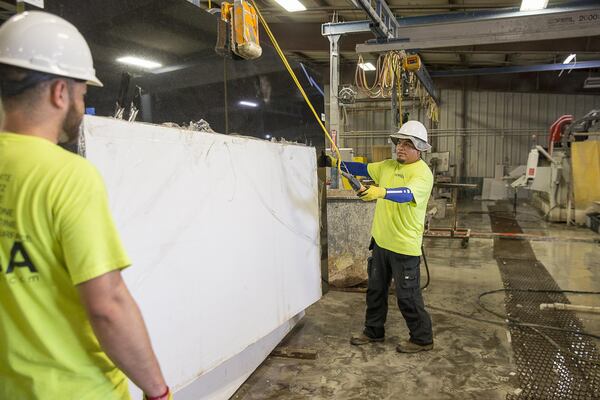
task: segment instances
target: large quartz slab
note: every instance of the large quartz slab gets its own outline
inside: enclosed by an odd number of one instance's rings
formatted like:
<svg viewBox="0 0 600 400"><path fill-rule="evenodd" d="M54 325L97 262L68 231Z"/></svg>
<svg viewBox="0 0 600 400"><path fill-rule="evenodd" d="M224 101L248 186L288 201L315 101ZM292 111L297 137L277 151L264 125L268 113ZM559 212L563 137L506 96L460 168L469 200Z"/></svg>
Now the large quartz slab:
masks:
<svg viewBox="0 0 600 400"><path fill-rule="evenodd" d="M187 386L270 335L289 330L290 320L321 297L319 215L315 149L306 146L274 143L251 138L197 132L105 118L85 116L84 125L85 156L98 168L106 183L111 208L120 234L134 265L123 272L128 285L141 308L155 349L169 384L176 390ZM132 394L138 397L140 392L132 386Z"/></svg>

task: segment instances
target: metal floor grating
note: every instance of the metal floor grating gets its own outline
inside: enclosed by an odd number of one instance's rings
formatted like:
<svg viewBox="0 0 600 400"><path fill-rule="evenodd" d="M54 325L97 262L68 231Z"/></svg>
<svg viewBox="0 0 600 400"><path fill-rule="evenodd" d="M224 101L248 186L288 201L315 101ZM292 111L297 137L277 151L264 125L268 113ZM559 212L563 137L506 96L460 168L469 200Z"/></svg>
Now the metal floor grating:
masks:
<svg viewBox="0 0 600 400"><path fill-rule="evenodd" d="M546 400L571 399L600 399L600 365L587 362L558 349L547 340L531 329L511 326L510 331L514 356L516 361L521 393L507 395L507 400L540 399ZM505 289L532 289L557 290L561 289L541 262L537 260L529 242L503 239L494 239L494 251ZM553 326L582 332L584 326L573 311L539 311L539 303L569 303L568 297L561 293L505 292L505 307L507 315L523 322ZM587 337L571 333L560 332L544 329L543 331L563 349L567 349L585 359L594 360L600 363L600 356L593 340ZM507 213L500 219L493 212L490 214L493 232L522 232L517 222L506 217ZM506 211L505 207L496 206L490 207L490 211Z"/></svg>

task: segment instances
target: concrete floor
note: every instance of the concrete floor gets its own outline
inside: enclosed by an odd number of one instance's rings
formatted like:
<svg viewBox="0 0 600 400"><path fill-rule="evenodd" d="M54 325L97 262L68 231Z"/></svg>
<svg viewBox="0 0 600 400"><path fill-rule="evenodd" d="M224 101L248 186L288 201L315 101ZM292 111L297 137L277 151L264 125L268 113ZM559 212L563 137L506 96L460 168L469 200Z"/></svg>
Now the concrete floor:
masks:
<svg viewBox="0 0 600 400"><path fill-rule="evenodd" d="M232 398L242 400L263 399L505 399L508 394L519 393L519 383L506 327L476 321L442 311L453 310L482 319L496 319L477 307L476 297L482 291L503 288L497 263L493 256L493 239L471 239L468 249L462 249L459 242L445 239L427 239L426 248L431 274L431 286L423 293L434 323L435 350L410 356L395 352L395 344L409 333L391 295L386 342L358 347L349 345L349 336L362 330L365 294L331 291L307 310L306 316L282 343L282 347L311 349L318 352L317 360L304 360L269 357L255 372ZM600 245L591 243L569 242L568 237L599 239L598 235L586 229L541 221L534 210L521 203L517 219L525 233L539 233L551 237L562 237L565 241L543 241L531 242L535 255L547 268L562 289L587 290L600 290ZM489 216L483 213L492 202L471 202L460 206L460 224L481 232L490 232ZM600 316L591 314L577 314L589 332L600 332ZM569 296L572 303L600 306L600 296ZM499 312L504 312L503 293L486 298L486 303ZM436 221L442 226L448 221ZM423 283L426 274L422 268Z"/></svg>

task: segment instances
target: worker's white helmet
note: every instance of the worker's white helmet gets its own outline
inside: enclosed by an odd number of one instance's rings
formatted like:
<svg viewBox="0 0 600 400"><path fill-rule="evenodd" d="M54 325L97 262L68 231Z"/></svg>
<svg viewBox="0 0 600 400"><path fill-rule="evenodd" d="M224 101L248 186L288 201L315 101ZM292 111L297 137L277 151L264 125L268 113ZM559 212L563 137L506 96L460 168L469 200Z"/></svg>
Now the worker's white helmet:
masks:
<svg viewBox="0 0 600 400"><path fill-rule="evenodd" d="M15 15L0 26L0 64L23 68L29 70L52 74L85 81L90 85L103 86L95 74L91 52L87 43L75 26L60 17L44 12L32 11Z"/></svg>
<svg viewBox="0 0 600 400"><path fill-rule="evenodd" d="M417 150L422 151L428 151L431 149L431 145L428 143L428 139L427 130L421 122L412 120L404 123L397 133L390 135L392 141L396 146L400 139L409 139L413 144Z"/></svg>

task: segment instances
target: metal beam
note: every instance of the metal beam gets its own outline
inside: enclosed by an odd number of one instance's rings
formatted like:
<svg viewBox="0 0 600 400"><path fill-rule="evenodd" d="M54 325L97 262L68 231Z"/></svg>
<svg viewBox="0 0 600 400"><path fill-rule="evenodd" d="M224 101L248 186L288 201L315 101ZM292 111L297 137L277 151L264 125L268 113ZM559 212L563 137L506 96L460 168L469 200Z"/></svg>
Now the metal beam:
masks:
<svg viewBox="0 0 600 400"><path fill-rule="evenodd" d="M464 12L443 13L399 18L398 21L400 27L419 26L428 24L449 23L468 22L485 20L491 22L501 19L534 16L542 16L547 15L554 16L558 13L595 10L599 8L598 2L594 0L590 1L577 1L567 5L557 6L535 11L526 11L522 12L517 8L513 8L501 10L484 10Z"/></svg>
<svg viewBox="0 0 600 400"><path fill-rule="evenodd" d="M497 10L503 8L514 8L515 1L501 3L469 4L411 4L388 4L390 10L395 11L409 12L414 11L421 13L425 11L450 10L473 10L492 9ZM339 6L317 6L302 11L302 15L317 14L327 14L334 11L340 13L357 12L357 7ZM265 15L279 15L287 12L280 7L272 7L271 6L261 8L261 12Z"/></svg>
<svg viewBox="0 0 600 400"><path fill-rule="evenodd" d="M439 71L434 71L429 74L433 77L451 77L472 76L481 75L504 74L532 72L557 71L562 70L581 69L600 68L600 60L595 60L593 61L584 61L566 65L561 63L551 64L541 64L522 66L501 67L487 68L480 68L462 69Z"/></svg>
<svg viewBox="0 0 600 400"><path fill-rule="evenodd" d="M0 1L0 9L12 12L16 12L16 6L5 1Z"/></svg>
<svg viewBox="0 0 600 400"><path fill-rule="evenodd" d="M370 26L371 22L367 20L357 21L334 23L326 23L322 24L321 29L321 33L323 36L340 35L358 33L362 33L371 32L371 28Z"/></svg>
<svg viewBox="0 0 600 400"><path fill-rule="evenodd" d="M331 43L333 43L332 38L336 38L336 52L338 51L337 46L337 38L344 34L367 32L369 31L373 32L378 40L385 40L392 39L397 37L399 23L387 4L384 0L354 0L367 14L371 20L369 21L358 21L343 23L330 23L322 25L322 35L329 37ZM417 76L429 94L438 105L439 99L432 81L424 64L418 72ZM331 64L330 68L333 72L334 66ZM339 69L339 64L334 67ZM375 7L373 7L373 1L375 1ZM333 58L333 47L331 53Z"/></svg>
<svg viewBox="0 0 600 400"><path fill-rule="evenodd" d="M399 18L399 28L396 37L385 42L370 42L356 45L357 52L380 52L392 50L422 49L485 44L506 43L541 40L547 40L600 35L600 6L597 2L550 8L534 12L522 12L518 11L494 12L489 11L443 14L420 17Z"/></svg>
<svg viewBox="0 0 600 400"><path fill-rule="evenodd" d="M416 73L418 78L435 102L438 106L440 103L439 97L432 80L430 74L423 64L422 66Z"/></svg>
<svg viewBox="0 0 600 400"><path fill-rule="evenodd" d="M399 24L395 16L387 4L384 0L354 0L365 12L371 21L370 26L371 29L377 38L394 38L396 37Z"/></svg>

